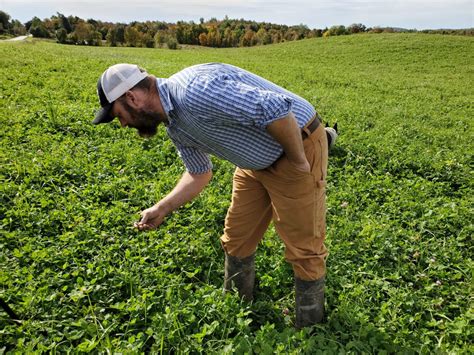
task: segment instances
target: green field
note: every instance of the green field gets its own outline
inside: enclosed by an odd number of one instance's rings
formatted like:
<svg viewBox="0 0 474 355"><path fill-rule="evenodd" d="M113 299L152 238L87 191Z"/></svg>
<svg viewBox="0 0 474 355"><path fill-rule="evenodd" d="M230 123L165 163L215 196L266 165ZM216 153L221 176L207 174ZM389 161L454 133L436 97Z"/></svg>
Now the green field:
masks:
<svg viewBox="0 0 474 355"><path fill-rule="evenodd" d="M0 309L0 352L59 351L187 353L473 353L473 195L474 38L416 34L384 34L322 38L251 48L227 49L189 48L178 50L65 46L47 42L0 43L0 176L1 180L0 231L0 295L23 319L17 325ZM212 61L228 62L257 73L297 93L312 102L325 120L339 124L341 135L330 157L328 184L328 230L327 321L311 331L293 329L293 280L291 267L283 260L283 245L270 228L256 255L258 285L254 304L244 304L233 294L222 296L223 260L219 239L230 198L233 165L214 159L214 179L198 199L171 215L157 231L142 233L131 228L141 210L151 206L173 187L184 168L163 129L151 140L140 139L134 130L119 129L118 123L98 127L90 124L98 105L95 91L97 78L110 65L121 62L137 63L156 76L166 77L189 65Z"/></svg>

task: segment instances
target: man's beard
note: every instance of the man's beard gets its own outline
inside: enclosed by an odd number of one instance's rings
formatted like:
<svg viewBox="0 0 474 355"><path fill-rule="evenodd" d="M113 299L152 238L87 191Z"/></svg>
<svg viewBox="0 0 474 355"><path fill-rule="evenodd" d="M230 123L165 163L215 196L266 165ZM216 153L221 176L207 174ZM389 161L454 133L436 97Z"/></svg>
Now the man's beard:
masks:
<svg viewBox="0 0 474 355"><path fill-rule="evenodd" d="M157 128L160 122L159 114L143 109L135 109L129 106L127 102L124 102L123 105L126 111L131 115L133 119L133 123L127 126L137 129L139 135L144 138L149 138L157 134Z"/></svg>

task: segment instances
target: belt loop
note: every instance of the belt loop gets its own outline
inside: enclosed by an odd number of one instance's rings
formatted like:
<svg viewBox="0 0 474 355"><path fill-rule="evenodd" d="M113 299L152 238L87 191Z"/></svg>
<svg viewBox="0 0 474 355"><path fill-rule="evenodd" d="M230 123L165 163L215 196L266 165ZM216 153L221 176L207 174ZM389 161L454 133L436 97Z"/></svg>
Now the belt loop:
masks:
<svg viewBox="0 0 474 355"><path fill-rule="evenodd" d="M321 123L321 119L317 112L316 112L314 116L306 123L304 127L301 128L303 140L309 137L318 127Z"/></svg>
<svg viewBox="0 0 474 355"><path fill-rule="evenodd" d="M304 126L302 130L305 134L306 132L306 136L305 138L309 137L312 133L309 129L308 126L308 124ZM310 123L312 121L311 119Z"/></svg>

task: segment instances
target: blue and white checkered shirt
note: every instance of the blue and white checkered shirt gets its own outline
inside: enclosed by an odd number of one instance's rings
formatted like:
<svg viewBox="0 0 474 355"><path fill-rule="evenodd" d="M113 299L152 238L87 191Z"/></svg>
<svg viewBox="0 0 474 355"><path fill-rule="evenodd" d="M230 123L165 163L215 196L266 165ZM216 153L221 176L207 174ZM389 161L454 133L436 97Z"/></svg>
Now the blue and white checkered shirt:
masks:
<svg viewBox="0 0 474 355"><path fill-rule="evenodd" d="M272 138L265 129L268 124L285 116L292 110L301 128L315 115L315 110L311 104L302 98L254 74L231 65L216 63L207 63L186 68L167 79L157 78L157 86L163 107L168 116L167 133L176 146L188 172L196 175L212 170L209 154L225 159L242 168L259 170L266 168L279 158L283 151L281 145Z"/></svg>

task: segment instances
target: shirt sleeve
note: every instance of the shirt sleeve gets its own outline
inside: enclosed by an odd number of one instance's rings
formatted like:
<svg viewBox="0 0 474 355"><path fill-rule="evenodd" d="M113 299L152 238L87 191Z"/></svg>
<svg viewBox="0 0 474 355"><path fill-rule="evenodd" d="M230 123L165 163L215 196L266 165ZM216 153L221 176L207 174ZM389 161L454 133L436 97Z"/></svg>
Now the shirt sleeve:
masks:
<svg viewBox="0 0 474 355"><path fill-rule="evenodd" d="M283 94L255 87L232 79L225 75L215 77L199 76L193 81L188 88L186 95L186 103L193 113L205 119L209 117L222 120L237 121L242 124L265 128L268 124L285 116L292 110L293 99Z"/></svg>
<svg viewBox="0 0 474 355"><path fill-rule="evenodd" d="M174 143L178 151L178 154L182 160L184 164L187 171L192 174L203 174L212 170L212 163L210 159L208 154L204 153L197 149L193 147L183 145L173 140Z"/></svg>

